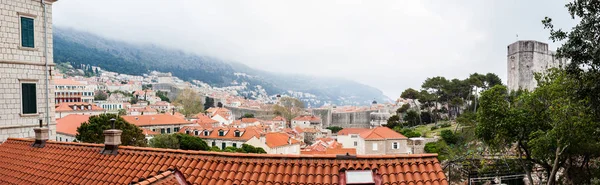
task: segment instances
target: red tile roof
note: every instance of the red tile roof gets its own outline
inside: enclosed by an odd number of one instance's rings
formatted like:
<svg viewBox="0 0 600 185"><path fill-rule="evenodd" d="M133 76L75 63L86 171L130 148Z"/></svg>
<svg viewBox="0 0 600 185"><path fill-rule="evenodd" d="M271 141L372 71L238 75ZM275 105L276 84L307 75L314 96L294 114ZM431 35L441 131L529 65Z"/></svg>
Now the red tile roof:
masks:
<svg viewBox="0 0 600 185"><path fill-rule="evenodd" d="M292 138L288 135L284 133L275 133L271 132L273 133L267 133L265 137L266 143L270 148L272 148L284 146L292 144L298 144L301 142L297 140ZM291 141L291 143L288 143L288 141Z"/></svg>
<svg viewBox="0 0 600 185"><path fill-rule="evenodd" d="M296 117L291 120L294 121L315 121L320 122L321 120L322 119L318 117L313 115L303 115Z"/></svg>
<svg viewBox="0 0 600 185"><path fill-rule="evenodd" d="M254 123L260 121L256 118L242 118L241 121L243 123Z"/></svg>
<svg viewBox="0 0 600 185"><path fill-rule="evenodd" d="M140 128L142 131L144 135L159 135L159 133L153 131L145 128Z"/></svg>
<svg viewBox="0 0 600 185"><path fill-rule="evenodd" d="M62 118L56 119L56 132L62 134L66 135L75 136L77 133L77 128L83 123L88 121L90 116L91 115L83 115L71 114Z"/></svg>
<svg viewBox="0 0 600 185"><path fill-rule="evenodd" d="M195 122L201 125L204 124L209 124L218 123L220 122L212 119L208 116L200 113L195 116L199 119L195 120Z"/></svg>
<svg viewBox="0 0 600 185"><path fill-rule="evenodd" d="M60 103L55 105L55 111L58 112L62 112L79 111L104 111L104 109L93 104L85 102L63 102L65 103ZM72 109L74 108L72 107L77 106L77 110ZM81 106L84 106L84 108L85 109L81 110ZM91 106L91 110L89 109L90 107L88 106Z"/></svg>
<svg viewBox="0 0 600 185"><path fill-rule="evenodd" d="M77 81L70 79L64 79L56 78L58 79L53 79L54 83L54 85L85 85Z"/></svg>
<svg viewBox="0 0 600 185"><path fill-rule="evenodd" d="M345 128L337 132L337 135L344 135L355 134L359 134L366 131L370 131L370 129L366 128Z"/></svg>
<svg viewBox="0 0 600 185"><path fill-rule="evenodd" d="M375 140L394 139L408 139L407 137L387 127L377 127L368 131L360 133L360 137L366 140Z"/></svg>
<svg viewBox="0 0 600 185"><path fill-rule="evenodd" d="M274 121L285 121L285 118L284 118L280 116L276 116L276 117L271 120Z"/></svg>
<svg viewBox="0 0 600 185"><path fill-rule="evenodd" d="M190 124L192 123L188 121L177 116L170 115L164 114L161 114L157 115L147 115L125 116L120 116L124 119L129 123L133 124L137 126L141 126L160 125L169 125L186 124Z"/></svg>
<svg viewBox="0 0 600 185"><path fill-rule="evenodd" d="M251 139L253 137L259 137L261 132L260 130L255 127L239 128L238 128L216 127L218 128L209 128L210 132L209 136L204 136L204 135L201 131L199 136L196 137L198 137L208 139L215 139L234 140L247 141ZM219 130L221 130L225 131L224 136L219 136ZM235 136L235 131L240 131L241 136L237 137Z"/></svg>
<svg viewBox="0 0 600 185"><path fill-rule="evenodd" d="M0 145L0 184L126 184L139 182L145 180L140 178L154 177L168 170L180 170L189 184L221 184L225 185L238 184L338 184L342 176L340 172L351 169L356 170L371 169L381 176L382 184L418 184L447 185L448 183L435 154L410 154L396 155L358 156L354 159L346 159L338 158L334 155L311 155L252 154L179 150L167 149L147 148L127 146L119 146L118 155L104 155L99 152L105 147L101 144L91 144L67 142L47 141L43 148L31 147L33 140L10 138Z"/></svg>

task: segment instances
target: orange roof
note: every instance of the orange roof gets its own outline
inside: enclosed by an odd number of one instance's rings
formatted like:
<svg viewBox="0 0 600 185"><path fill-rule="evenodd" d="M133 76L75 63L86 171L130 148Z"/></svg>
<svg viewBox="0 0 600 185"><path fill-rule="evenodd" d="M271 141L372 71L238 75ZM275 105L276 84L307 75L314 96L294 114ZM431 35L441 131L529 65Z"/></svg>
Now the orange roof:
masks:
<svg viewBox="0 0 600 185"><path fill-rule="evenodd" d="M366 140L376 140L395 139L407 139L407 137L387 127L377 127L368 131L360 133L360 137L365 139Z"/></svg>
<svg viewBox="0 0 600 185"><path fill-rule="evenodd" d="M274 121L285 121L285 118L284 118L280 116L276 116L276 117L271 120Z"/></svg>
<svg viewBox="0 0 600 185"><path fill-rule="evenodd" d="M194 121L197 123L201 125L203 124L207 124L220 123L217 121L212 119L206 115L202 114L198 114L196 115L198 119Z"/></svg>
<svg viewBox="0 0 600 185"><path fill-rule="evenodd" d="M85 102L64 102L55 105L55 112L62 112L79 111L104 111L104 109L93 104ZM77 110L74 110L73 106L77 106ZM91 110L89 109L90 104L91 106ZM81 107L82 105L84 109L82 110Z"/></svg>
<svg viewBox="0 0 600 185"><path fill-rule="evenodd" d="M296 121L319 121L320 123L321 119L321 118L318 117L313 115L303 115L296 117L291 120Z"/></svg>
<svg viewBox="0 0 600 185"><path fill-rule="evenodd" d="M188 121L177 116L170 115L164 114L160 114L158 115L146 115L126 116L122 116L123 119L128 122L137 126L141 126L160 125L169 125L186 124L190 124L192 123Z"/></svg>
<svg viewBox="0 0 600 185"><path fill-rule="evenodd" d="M77 128L83 123L88 121L90 116L91 115L83 115L71 114L62 118L56 119L56 132L62 134L66 135L75 136L77 133Z"/></svg>
<svg viewBox="0 0 600 185"><path fill-rule="evenodd" d="M242 118L241 121L243 123L254 123L260 121L256 118Z"/></svg>
<svg viewBox="0 0 600 185"><path fill-rule="evenodd" d="M325 184L340 184L340 171L351 169L359 170L364 169L376 169L382 184L434 184L447 185L448 181L437 158L437 154L411 154L358 156L354 159L339 158L335 155L301 155L257 154L193 151L125 146L118 146L118 155L108 155L99 153L104 148L104 144L92 144L67 142L47 141L43 148L32 147L34 140L10 138L0 145L0 184L63 184L67 183L80 184L133 184L158 175L166 171L179 170L186 181L192 184Z"/></svg>
<svg viewBox="0 0 600 185"><path fill-rule="evenodd" d="M301 151L300 153L304 155L308 155L325 154L332 154L341 155L345 154L356 155L356 149L354 148L327 148L323 151L312 150L310 151Z"/></svg>
<svg viewBox="0 0 600 185"><path fill-rule="evenodd" d="M145 128L140 128L142 131L144 135L159 135L159 133L155 132Z"/></svg>
<svg viewBox="0 0 600 185"><path fill-rule="evenodd" d="M64 79L56 78L58 79L53 79L54 83L54 85L85 85L77 81L70 79Z"/></svg>
<svg viewBox="0 0 600 185"><path fill-rule="evenodd" d="M265 137L267 146L268 146L271 148L279 147L288 145L293 144L298 144L301 142L297 140L290 137L286 134L282 133L267 133ZM292 143L288 143L289 140Z"/></svg>
<svg viewBox="0 0 600 185"><path fill-rule="evenodd" d="M337 132L337 135L344 135L355 134L359 134L366 131L370 131L370 129L366 128L345 128Z"/></svg>
<svg viewBox="0 0 600 185"><path fill-rule="evenodd" d="M147 106L143 108L130 108L129 107L128 112L158 112L158 110L156 109L154 109L148 106Z"/></svg>
<svg viewBox="0 0 600 185"><path fill-rule="evenodd" d="M211 132L208 136L204 136L203 132L198 136L197 137L209 139L215 139L236 140L247 141L249 140L253 137L259 137L261 132L260 130L255 127L239 128L215 127L217 128L210 128ZM221 130L225 131L224 136L219 136L219 130ZM235 137L235 131L239 131L241 132L239 137Z"/></svg>

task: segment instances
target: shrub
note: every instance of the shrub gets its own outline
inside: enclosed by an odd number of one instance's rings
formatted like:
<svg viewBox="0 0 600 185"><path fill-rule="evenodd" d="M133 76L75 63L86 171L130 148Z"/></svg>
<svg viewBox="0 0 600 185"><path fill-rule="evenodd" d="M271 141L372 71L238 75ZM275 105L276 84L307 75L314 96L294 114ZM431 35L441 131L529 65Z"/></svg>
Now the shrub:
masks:
<svg viewBox="0 0 600 185"><path fill-rule="evenodd" d="M452 125L449 123L445 123L438 125L442 128L450 127Z"/></svg>
<svg viewBox="0 0 600 185"><path fill-rule="evenodd" d="M442 131L441 132L441 136L444 141L448 144L456 144L458 140L458 137L450 130L444 130Z"/></svg>
<svg viewBox="0 0 600 185"><path fill-rule="evenodd" d="M439 128L438 126L433 126L432 128L431 126L431 131L435 130Z"/></svg>
<svg viewBox="0 0 600 185"><path fill-rule="evenodd" d="M180 149L187 150L200 150L207 151L210 149L206 142L204 141L200 138L186 134L180 133L175 133L177 134L172 134L179 140L180 148Z"/></svg>

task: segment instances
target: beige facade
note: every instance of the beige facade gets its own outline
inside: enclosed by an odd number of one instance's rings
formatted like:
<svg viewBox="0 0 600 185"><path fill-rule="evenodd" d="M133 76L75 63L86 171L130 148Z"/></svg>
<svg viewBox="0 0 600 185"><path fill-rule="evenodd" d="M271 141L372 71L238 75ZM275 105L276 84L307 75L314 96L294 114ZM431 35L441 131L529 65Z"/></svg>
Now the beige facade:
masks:
<svg viewBox="0 0 600 185"><path fill-rule="evenodd" d="M375 155L398 154L407 154L411 152L409 147L407 145L407 139L395 139L373 140L367 140L359 138L357 149L357 154L362 155Z"/></svg>
<svg viewBox="0 0 600 185"><path fill-rule="evenodd" d="M267 153L268 154L296 154L296 155L300 154L300 143L290 144L285 145L271 148L266 143L265 137L261 137L257 138L258 137L253 137L244 144L246 144L251 145L255 147L260 147L264 149Z"/></svg>
<svg viewBox="0 0 600 185"><path fill-rule="evenodd" d="M33 128L38 127L40 118L44 118L44 125L46 125L45 116L49 116L49 138L54 140L56 133L56 125L54 119L54 95L53 88L50 88L50 93L46 94L46 70L52 70L54 65L52 55L52 5L47 1L46 7L48 16L44 17L44 10L40 1L28 0L2 0L0 4L0 142L5 141L9 137L16 137L21 138L34 136ZM28 40L33 46L24 47L22 35L22 19L32 20L33 37ZM36 108L28 110L36 113L24 114L23 108L24 102L30 102L35 100ZM31 98L33 95L23 98L24 89L23 84L30 87L34 84L35 86L34 90L35 98ZM47 21L47 44L45 44L44 37L44 21L45 17ZM46 68L44 54L47 50L47 61L49 66ZM47 86L53 87L50 79Z"/></svg>

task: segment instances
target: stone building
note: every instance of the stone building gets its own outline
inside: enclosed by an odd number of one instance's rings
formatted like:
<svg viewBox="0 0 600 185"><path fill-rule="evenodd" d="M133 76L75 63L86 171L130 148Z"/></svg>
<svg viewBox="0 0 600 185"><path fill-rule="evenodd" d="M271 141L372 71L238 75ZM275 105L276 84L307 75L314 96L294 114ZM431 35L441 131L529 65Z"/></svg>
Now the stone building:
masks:
<svg viewBox="0 0 600 185"><path fill-rule="evenodd" d="M542 73L550 68L563 66L565 64L566 60L555 58L555 52L548 49L548 44L542 42L529 40L522 40L511 44L508 47L507 61L508 89L511 90L526 89L532 91L537 85L537 81L535 80L534 73Z"/></svg>
<svg viewBox="0 0 600 185"><path fill-rule="evenodd" d="M0 142L4 142L9 137L34 137L33 127L39 127L39 120L43 121L44 126L49 128L49 137L54 139L56 134L56 125L54 119L54 92L52 82L51 78L54 64L53 60L52 33L52 4L57 0L46 0L44 4L37 0L1 0L0 5L0 93Z"/></svg>
<svg viewBox="0 0 600 185"><path fill-rule="evenodd" d="M144 115L126 116L122 116L123 119L129 123L133 124L143 129L147 129L153 132L156 132L162 134L168 134L175 133L179 132L182 127L187 126L191 126L195 124L177 116L165 114L158 114L156 115Z"/></svg>
<svg viewBox="0 0 600 185"><path fill-rule="evenodd" d="M93 102L94 98L94 90L89 88L84 84L80 82L70 79L55 79L53 80L55 87L55 104L66 102L84 102L89 103Z"/></svg>
<svg viewBox="0 0 600 185"><path fill-rule="evenodd" d="M356 149L358 155L375 155L398 154L407 154L411 153L411 149L408 146L407 137L386 127L379 127L369 130L371 131L361 132L359 135L358 141Z"/></svg>

